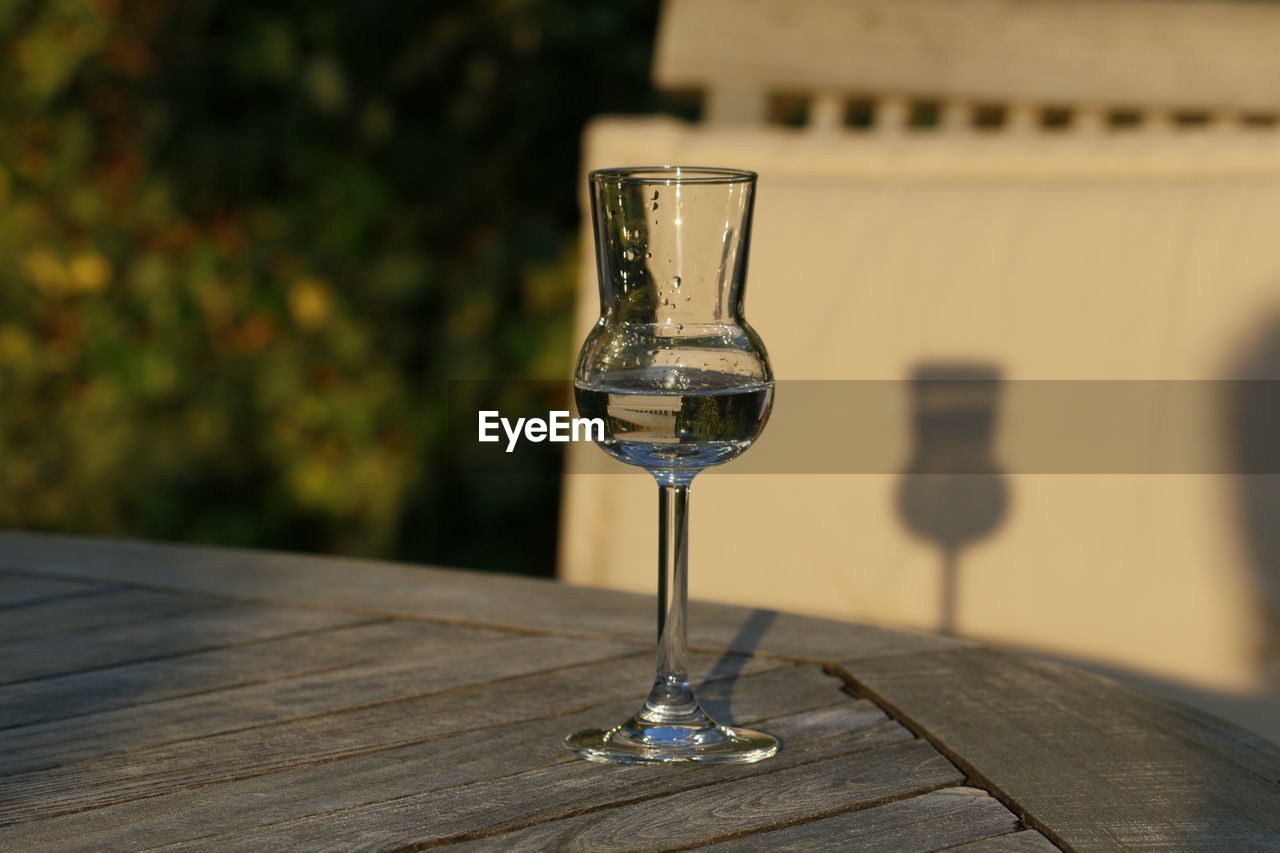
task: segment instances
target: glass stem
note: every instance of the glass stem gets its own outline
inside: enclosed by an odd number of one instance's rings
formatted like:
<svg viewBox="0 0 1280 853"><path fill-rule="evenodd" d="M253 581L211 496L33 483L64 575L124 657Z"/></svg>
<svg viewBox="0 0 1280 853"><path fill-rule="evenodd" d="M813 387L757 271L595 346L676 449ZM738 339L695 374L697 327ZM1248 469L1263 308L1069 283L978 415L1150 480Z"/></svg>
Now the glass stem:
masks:
<svg viewBox="0 0 1280 853"><path fill-rule="evenodd" d="M658 637L655 683L642 713L648 721L667 723L688 722L701 715L689 682L686 622L687 600L688 510L689 483L685 482L659 484L659 550Z"/></svg>

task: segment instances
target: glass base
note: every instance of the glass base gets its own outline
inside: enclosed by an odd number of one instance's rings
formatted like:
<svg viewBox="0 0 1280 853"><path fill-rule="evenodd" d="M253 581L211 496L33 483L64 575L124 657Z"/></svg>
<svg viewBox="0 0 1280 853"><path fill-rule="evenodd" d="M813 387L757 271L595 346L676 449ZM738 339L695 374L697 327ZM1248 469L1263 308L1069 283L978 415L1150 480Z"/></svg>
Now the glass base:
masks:
<svg viewBox="0 0 1280 853"><path fill-rule="evenodd" d="M674 724L649 722L637 716L610 730L588 730L571 735L565 739L563 746L580 757L592 761L611 763L673 763L692 762L710 764L752 763L772 757L778 751L778 741L768 734L743 728L722 726L703 715L697 723Z"/></svg>

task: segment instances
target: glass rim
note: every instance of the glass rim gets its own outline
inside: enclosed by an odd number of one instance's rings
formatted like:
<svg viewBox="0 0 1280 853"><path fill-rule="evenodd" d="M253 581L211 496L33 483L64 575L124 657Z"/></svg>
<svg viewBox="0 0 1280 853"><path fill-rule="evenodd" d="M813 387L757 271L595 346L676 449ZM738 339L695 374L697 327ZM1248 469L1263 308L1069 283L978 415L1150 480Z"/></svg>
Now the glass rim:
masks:
<svg viewBox="0 0 1280 853"><path fill-rule="evenodd" d="M593 170L588 175L593 182L610 181L629 184L728 184L754 182L759 175L754 171L720 167L664 165L660 166L618 167Z"/></svg>

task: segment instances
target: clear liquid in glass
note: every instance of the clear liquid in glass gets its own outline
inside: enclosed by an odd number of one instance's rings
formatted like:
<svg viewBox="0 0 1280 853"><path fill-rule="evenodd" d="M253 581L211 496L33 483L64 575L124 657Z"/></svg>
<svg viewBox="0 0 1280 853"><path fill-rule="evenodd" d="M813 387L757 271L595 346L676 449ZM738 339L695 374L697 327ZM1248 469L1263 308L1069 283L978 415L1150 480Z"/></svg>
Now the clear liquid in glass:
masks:
<svg viewBox="0 0 1280 853"><path fill-rule="evenodd" d="M734 374L685 370L677 374L666 368L647 368L603 373L588 383L576 383L576 399L581 416L601 419L605 426L602 448L619 460L648 469L700 469L729 461L744 452L758 436L767 421L772 403L773 383L768 381L743 384L743 377Z"/></svg>

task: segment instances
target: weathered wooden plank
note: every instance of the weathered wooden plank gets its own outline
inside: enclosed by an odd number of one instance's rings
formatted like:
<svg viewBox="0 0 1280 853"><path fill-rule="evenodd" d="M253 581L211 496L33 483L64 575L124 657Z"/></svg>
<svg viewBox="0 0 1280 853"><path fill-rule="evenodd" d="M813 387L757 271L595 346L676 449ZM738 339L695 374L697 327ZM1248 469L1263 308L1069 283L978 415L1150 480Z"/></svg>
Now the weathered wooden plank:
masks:
<svg viewBox="0 0 1280 853"><path fill-rule="evenodd" d="M383 704L239 730L53 766L45 770L5 775L0 781L0 795L13 790L12 797L0 796L0 822L75 811L221 780L241 778L439 739L460 731L482 729L552 715L637 693L638 680L618 678L619 673L635 674L636 657L508 679L495 685L485 684ZM853 721L843 702L836 720L815 719L809 727L816 735L826 727L848 728ZM828 703L840 697L836 680L823 676L822 691L813 699ZM585 694L581 692L583 679L605 682ZM747 671L778 665L752 661ZM794 677L795 669L788 666L785 673Z"/></svg>
<svg viewBox="0 0 1280 853"><path fill-rule="evenodd" d="M378 615L425 619L651 642L654 629L652 596L560 585L545 580L416 567L372 561L8 532L0 532L0 551L8 564L48 576L148 585L158 589L201 592L280 603L341 608ZM957 640L718 604L692 602L689 621L690 641L695 647L764 653L822 661L955 647Z"/></svg>
<svg viewBox="0 0 1280 853"><path fill-rule="evenodd" d="M333 629L119 666L0 687L0 728L43 723L236 686L381 661L394 643L409 634L421 634L417 623L386 621L370 622L359 616L350 617L358 622Z"/></svg>
<svg viewBox="0 0 1280 853"><path fill-rule="evenodd" d="M295 818L326 822L324 814L407 797L437 797L417 814L417 822L439 835L571 814L575 808L703 785L835 754L843 754L910 739L910 734L869 704L844 697L825 676L815 680L811 668L792 671L796 691L779 690L781 669L744 677L734 683L735 703L747 713L770 708L779 716L769 719L742 716L736 722L759 725L783 738L788 745L776 759L746 768L700 768L687 771L662 768L613 768L579 762L559 747L564 734L608 720L617 720L634 710L638 700L632 697L561 716L548 716L465 732L425 742L132 801L59 817L0 828L0 847L38 847L43 850L91 850L146 847L199 839L209 848L250 848L233 839L237 831L256 832L261 825ZM482 685L445 694L461 717L473 712L481 716L476 729L511 713L520 693L531 693L531 679L511 683L515 691L499 690L500 685ZM605 669L595 666L564 671L568 678L603 694L631 688L628 667ZM802 715L815 699L833 699L848 710L847 727L834 737L830 726L818 727ZM418 707L415 715L425 730L454 709ZM326 843L342 844L342 833L335 831Z"/></svg>
<svg viewBox="0 0 1280 853"><path fill-rule="evenodd" d="M1079 849L1160 849L1228 844L1239 851L1276 849L1278 752L1235 729L1134 690L1083 684L1083 673L1022 661L1011 672L986 652L945 642L737 608L695 607L695 641L800 658L842 660L866 694L886 702L1045 832L1062 841L1054 822L1094 822L1092 833L1082 829ZM155 763L135 778L125 771L114 788L107 778L81 802L64 783L42 788L52 775L29 789L68 809L108 801L116 804L22 825L28 841L57 830L67 847L91 836L106 846L135 846L131 832L141 826L156 845L208 834L207 846L322 840L326 826L353 844L386 826L390 838L411 838L416 825L436 841L570 817L582 810L617 805L619 796L657 796L689 785L677 772L659 784L631 774L600 787L600 768L541 755L523 756L529 727L544 726L548 744L559 743L550 719L514 724L505 747L487 751L494 730L456 734L444 753L441 739L377 749L372 729L348 742L352 755L337 741L292 739L288 749L335 745L337 760L226 781L215 773L200 781L191 765ZM0 534L0 555L25 571L28 558L47 577L299 604L360 614L383 614L571 634L651 638L651 598L569 589L541 582L345 561L136 545L125 547L63 539ZM420 679L433 680L432 668L381 663L357 667L350 684L333 685L334 678L303 677L299 691L274 694L227 729L210 724L226 707L193 695L147 704L145 715L122 708L82 718L106 725L88 737L59 737L56 723L11 730L35 737L12 749L30 771L53 766L29 762L35 755L60 755L94 773L92 757L152 749L178 755L172 744L195 730L192 740L255 727L287 731L301 720L423 694ZM767 773L850 747L839 737L828 737L744 773ZM476 806L423 786L423 766L432 779L455 758L463 762L458 790L487 802ZM176 770L175 784L204 786L167 792L159 781L166 766ZM578 711L558 722L608 723L595 711ZM520 765L509 782L475 775ZM283 803L280 815L244 807L254 802ZM187 704L168 717L152 718L169 701ZM245 738L231 755L233 764L256 746ZM450 815L442 824L422 820L438 806ZM520 785L536 788L539 799L525 803ZM465 661L472 665L481 648L466 648ZM710 771L697 784L725 782ZM807 726L818 727L822 714L809 712ZM960 673L951 671L958 657L968 662ZM620 655L627 647L601 642ZM262 683L228 691L266 689ZM280 820L273 830L256 825Z"/></svg>
<svg viewBox="0 0 1280 853"><path fill-rule="evenodd" d="M17 786L15 774L27 773L91 758L172 743L190 743L202 737L434 693L465 685L614 656L636 650L611 644L557 637L493 637L479 630L422 626L422 631L388 647L388 660L375 665L360 665L157 702L136 710L129 708L0 731L0 773L8 774L4 787ZM19 808L16 798L7 806Z"/></svg>
<svg viewBox="0 0 1280 853"><path fill-rule="evenodd" d="M1027 830L976 841L953 848L948 848L948 853L1057 853L1060 849L1038 832Z"/></svg>
<svg viewBox="0 0 1280 853"><path fill-rule="evenodd" d="M108 589L92 594L58 598L5 612L0 622L0 650L21 641L37 637L44 638L71 631L77 632L77 640L85 630L105 628L116 625L147 622L207 610L227 604L227 600L209 596L129 589ZM55 637L40 642L58 642Z"/></svg>
<svg viewBox="0 0 1280 853"><path fill-rule="evenodd" d="M860 742L855 736L806 743L800 731L790 731L767 719L761 726L778 732L793 743L792 749L762 764L711 768L618 767L597 765L566 758L551 766L479 782L270 824L252 830L202 838L193 848L213 850L310 849L382 849L450 842L493 831L516 831L522 827L589 811L588 824L606 823L612 810L600 808L681 792L706 803L709 814L749 807L739 794L722 803L720 792L736 787L730 782L762 777L748 790L782 798L769 804L768 825L774 825L788 814L820 815L824 794L833 800L860 801L957 783L961 775L928 745L917 740L883 744L885 737L896 737L892 723L869 730L875 735ZM537 849L556 849L558 833L536 835Z"/></svg>
<svg viewBox="0 0 1280 853"><path fill-rule="evenodd" d="M762 833L756 833L706 847L717 852L773 850L838 851L873 851L877 853L928 853L946 848L950 850L968 842L1015 831L1019 820L1001 804L984 791L972 788L945 788L910 798ZM498 847L502 837L497 836L491 846Z"/></svg>
<svg viewBox="0 0 1280 853"><path fill-rule="evenodd" d="M912 741L752 777L648 799L630 805L548 822L460 846L464 849L497 849L513 851L539 851L553 849L640 851L688 847L845 811L959 782L961 778L953 766L924 742ZM372 826L358 837L358 843L380 845L393 838Z"/></svg>
<svg viewBox="0 0 1280 853"><path fill-rule="evenodd" d="M97 584L91 584L14 574L0 570L0 610L62 597L84 594L107 588Z"/></svg>
<svg viewBox="0 0 1280 853"><path fill-rule="evenodd" d="M311 631L361 621L360 617L346 613L310 608L296 608L250 603L232 602L138 622L105 625L78 631L30 637L0 646L0 682L53 677L80 671L224 646L305 631Z"/></svg>
<svg viewBox="0 0 1280 853"><path fill-rule="evenodd" d="M900 631L765 610L749 611L739 607L702 602L691 602L689 611L691 643L704 648L725 648L746 653L763 653L810 661L823 661L904 654L908 652L968 645L965 641L906 631ZM630 633L638 636L644 631L637 626ZM646 605L650 605L651 598L642 595Z"/></svg>
<svg viewBox="0 0 1280 853"><path fill-rule="evenodd" d="M985 649L965 649L855 662L846 668L863 692L939 744L977 782L1017 804L1033 827L1068 847L1085 850L1229 849L1235 851L1280 849L1280 749L1236 727L1146 693L1085 672Z"/></svg>

